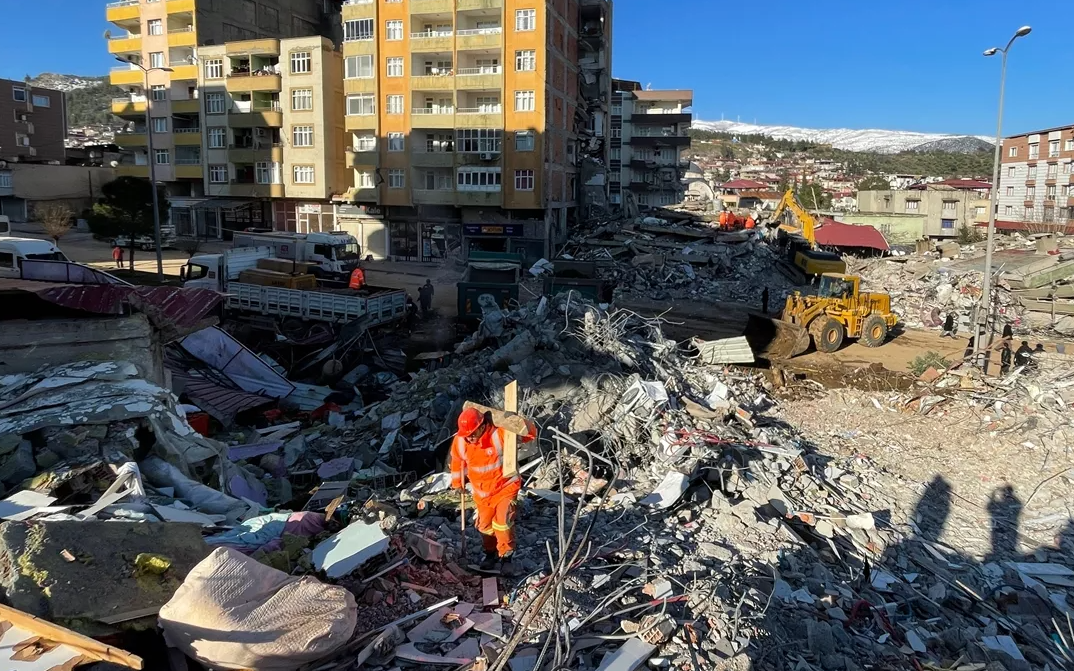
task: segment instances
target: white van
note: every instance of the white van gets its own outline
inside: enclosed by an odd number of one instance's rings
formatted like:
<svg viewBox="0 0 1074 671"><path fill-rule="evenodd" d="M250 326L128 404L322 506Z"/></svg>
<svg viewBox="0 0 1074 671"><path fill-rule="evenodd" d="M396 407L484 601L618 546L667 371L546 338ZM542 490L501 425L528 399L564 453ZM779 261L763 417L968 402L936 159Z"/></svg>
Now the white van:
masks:
<svg viewBox="0 0 1074 671"><path fill-rule="evenodd" d="M10 220L8 216L4 215L0 215L0 237L8 237L11 235L11 231Z"/></svg>
<svg viewBox="0 0 1074 671"><path fill-rule="evenodd" d="M21 278L21 262L26 259L56 261L68 261L67 257L51 241L35 239L8 237L0 237L0 278Z"/></svg>

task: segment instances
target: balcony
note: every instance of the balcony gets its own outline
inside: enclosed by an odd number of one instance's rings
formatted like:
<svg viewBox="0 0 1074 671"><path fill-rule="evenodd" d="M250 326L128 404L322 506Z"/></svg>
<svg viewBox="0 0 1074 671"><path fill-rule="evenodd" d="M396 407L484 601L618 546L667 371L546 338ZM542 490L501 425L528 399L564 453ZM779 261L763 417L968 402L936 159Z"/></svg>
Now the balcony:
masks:
<svg viewBox="0 0 1074 671"><path fill-rule="evenodd" d="M688 147L691 143L690 137L685 135L664 135L642 136L636 135L627 140L627 144L637 147Z"/></svg>
<svg viewBox="0 0 1074 671"><path fill-rule="evenodd" d="M149 175L149 169L148 165L121 164L115 168L117 178L118 177L135 177L148 179Z"/></svg>
<svg viewBox="0 0 1074 671"><path fill-rule="evenodd" d="M280 53L280 43L279 39L271 38L262 38L264 39L248 40L237 42L228 42L225 47L227 56L239 56L262 55L278 56Z"/></svg>
<svg viewBox="0 0 1074 671"><path fill-rule="evenodd" d="M651 114L635 114L630 117L630 122L635 125L669 125L681 123L691 123L692 115L688 113L680 113L658 114L655 113Z"/></svg>
<svg viewBox="0 0 1074 671"><path fill-rule="evenodd" d="M230 162L238 164L250 164L258 162L283 162L283 149L282 144L255 148L251 146L242 146L230 145L228 157Z"/></svg>
<svg viewBox="0 0 1074 671"><path fill-rule="evenodd" d="M172 101L172 110L174 113L195 114L201 113L200 100L196 99L188 99L186 100L176 100Z"/></svg>
<svg viewBox="0 0 1074 671"><path fill-rule="evenodd" d="M411 0L410 5L410 10L411 14L430 14L453 13L455 10L455 0Z"/></svg>
<svg viewBox="0 0 1074 671"><path fill-rule="evenodd" d="M502 108L489 108L459 108L455 118L456 127L461 128L503 128L503 119Z"/></svg>
<svg viewBox="0 0 1074 671"><path fill-rule="evenodd" d="M188 13L193 14L195 10L195 0L167 0L166 5L166 10L167 14L171 14Z"/></svg>
<svg viewBox="0 0 1074 671"><path fill-rule="evenodd" d="M427 151L423 146L421 149L413 151L411 155L411 163L414 167L427 168L450 168L454 167L455 155L454 151Z"/></svg>
<svg viewBox="0 0 1074 671"><path fill-rule="evenodd" d="M115 98L112 100L111 107L112 114L119 116L145 115L148 104L147 99L143 96L131 96L133 97Z"/></svg>
<svg viewBox="0 0 1074 671"><path fill-rule="evenodd" d="M421 189L412 189L412 199L415 204L440 205L454 205L456 202L456 194L454 190L450 189L439 189L435 190Z"/></svg>
<svg viewBox="0 0 1074 671"><path fill-rule="evenodd" d="M476 207L485 206L502 206L502 191L456 191L456 206L472 206Z"/></svg>
<svg viewBox="0 0 1074 671"><path fill-rule="evenodd" d="M281 76L277 74L232 73L227 76L225 89L229 92L278 92L282 89Z"/></svg>
<svg viewBox="0 0 1074 671"><path fill-rule="evenodd" d="M282 109L279 103L262 103L254 104L249 101L235 101L228 118L229 125L233 128L276 127L282 127L283 123L282 114Z"/></svg>
<svg viewBox="0 0 1074 671"><path fill-rule="evenodd" d="M176 146L200 146L202 141L202 132L200 128L173 128L173 141Z"/></svg>
<svg viewBox="0 0 1074 671"><path fill-rule="evenodd" d="M176 159L174 171L176 179L195 179L199 180L203 178L203 171L200 158L191 158L187 159Z"/></svg>
<svg viewBox="0 0 1074 671"><path fill-rule="evenodd" d="M195 47L197 41L196 34L192 25L191 27L168 31L168 45L170 48Z"/></svg>
<svg viewBox="0 0 1074 671"><path fill-rule="evenodd" d="M112 68L110 72L110 83L114 86L144 86L144 73L141 69L129 66L120 66Z"/></svg>
<svg viewBox="0 0 1074 671"><path fill-rule="evenodd" d="M371 78L353 78L344 80L344 93L347 95L365 93L375 93L377 90L377 79Z"/></svg>
<svg viewBox="0 0 1074 671"><path fill-rule="evenodd" d="M229 195L236 197L256 197L279 198L284 197L284 188L283 184L263 184L244 182L240 182L232 180L229 190Z"/></svg>
<svg viewBox="0 0 1074 671"><path fill-rule="evenodd" d="M453 91L455 79L453 75L447 74L438 74L436 75L415 75L410 78L410 86L412 90Z"/></svg>
<svg viewBox="0 0 1074 671"><path fill-rule="evenodd" d="M411 33L411 51L418 52L449 52L453 50L453 31L436 31Z"/></svg>
<svg viewBox="0 0 1074 671"><path fill-rule="evenodd" d="M456 89L461 90L486 90L491 89L500 90L503 86L503 79L502 68L498 66L494 67L459 68L456 72Z"/></svg>
<svg viewBox="0 0 1074 671"><path fill-rule="evenodd" d="M492 28L484 28L464 30L460 30L456 32L456 48L460 51L468 49L491 49L500 48L502 44L502 27L496 27Z"/></svg>
<svg viewBox="0 0 1074 671"><path fill-rule="evenodd" d="M141 35L131 35L122 37L113 37L109 39L108 47L109 53L116 55L136 53L140 55L142 50L142 39Z"/></svg>
<svg viewBox="0 0 1074 671"><path fill-rule="evenodd" d="M488 10L500 9L503 5L503 0L457 0L457 11Z"/></svg>
<svg viewBox="0 0 1074 671"><path fill-rule="evenodd" d="M435 108L414 108L412 112L411 127L418 128L450 129L454 127L454 108L448 107L437 107Z"/></svg>
<svg viewBox="0 0 1074 671"><path fill-rule="evenodd" d="M172 81L198 80L198 66L195 64L181 64L179 65L173 65L171 77Z"/></svg>
<svg viewBox="0 0 1074 671"><path fill-rule="evenodd" d="M378 165L379 158L379 154L377 150L367 151L357 151L350 147L346 151L346 166L359 168L364 167L374 167Z"/></svg>
<svg viewBox="0 0 1074 671"><path fill-rule="evenodd" d="M144 130L132 132L121 132L115 134L115 142L118 146L126 148L141 147L146 147L148 140L147 134Z"/></svg>
<svg viewBox="0 0 1074 671"><path fill-rule="evenodd" d="M347 115L345 118L345 128L347 131L362 130L377 130L377 114L368 114L366 115Z"/></svg>
<svg viewBox="0 0 1074 671"><path fill-rule="evenodd" d="M138 21L140 17L140 11L139 0L119 0L121 1L109 3L106 7L106 21L114 23Z"/></svg>
<svg viewBox="0 0 1074 671"><path fill-rule="evenodd" d="M374 0L344 0L342 10L342 17L344 21L348 20L374 17L376 12Z"/></svg>

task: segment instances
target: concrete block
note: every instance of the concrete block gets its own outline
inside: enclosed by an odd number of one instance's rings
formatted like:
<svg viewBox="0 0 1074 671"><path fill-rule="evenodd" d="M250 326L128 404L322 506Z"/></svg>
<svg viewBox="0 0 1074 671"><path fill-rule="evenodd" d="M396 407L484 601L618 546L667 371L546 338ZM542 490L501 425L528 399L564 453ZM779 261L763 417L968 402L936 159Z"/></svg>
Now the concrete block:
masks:
<svg viewBox="0 0 1074 671"><path fill-rule="evenodd" d="M354 523L317 545L312 554L313 565L318 570L322 570L330 578L339 578L347 575L375 556L387 550L390 542L379 526L362 523Z"/></svg>

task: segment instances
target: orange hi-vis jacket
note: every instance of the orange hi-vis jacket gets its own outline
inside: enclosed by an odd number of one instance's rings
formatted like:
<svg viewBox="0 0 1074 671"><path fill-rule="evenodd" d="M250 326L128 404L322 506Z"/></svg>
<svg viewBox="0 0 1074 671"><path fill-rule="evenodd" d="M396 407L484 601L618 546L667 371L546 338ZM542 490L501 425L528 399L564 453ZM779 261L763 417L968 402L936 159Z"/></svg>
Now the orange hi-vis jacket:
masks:
<svg viewBox="0 0 1074 671"><path fill-rule="evenodd" d="M503 447L506 441L506 430L492 426L481 438L479 442L474 444L467 443L464 437L458 435L454 438L451 450L451 465L452 487L461 488L464 467L468 479L472 484L474 500L480 504L489 503L517 495L521 488L520 479L517 475L510 478L503 477ZM532 441L536 436L536 426L527 419L528 431L526 435L518 435L518 441L524 443Z"/></svg>

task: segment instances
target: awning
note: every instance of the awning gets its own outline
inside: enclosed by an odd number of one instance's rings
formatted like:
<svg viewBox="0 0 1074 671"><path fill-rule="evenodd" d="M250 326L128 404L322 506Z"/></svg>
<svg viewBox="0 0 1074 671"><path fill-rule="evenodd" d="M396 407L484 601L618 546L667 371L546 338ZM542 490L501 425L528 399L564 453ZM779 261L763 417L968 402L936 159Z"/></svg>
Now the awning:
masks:
<svg viewBox="0 0 1074 671"><path fill-rule="evenodd" d="M231 210L249 206L261 201L218 198L211 198L191 205L189 209L224 209Z"/></svg>

